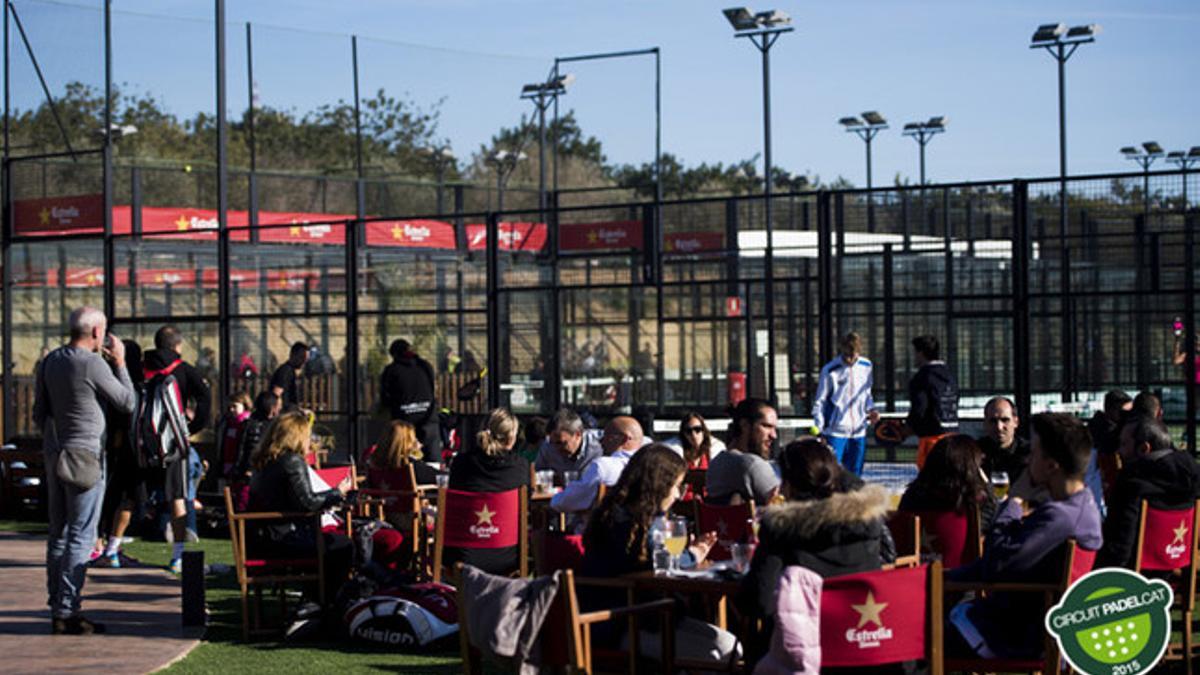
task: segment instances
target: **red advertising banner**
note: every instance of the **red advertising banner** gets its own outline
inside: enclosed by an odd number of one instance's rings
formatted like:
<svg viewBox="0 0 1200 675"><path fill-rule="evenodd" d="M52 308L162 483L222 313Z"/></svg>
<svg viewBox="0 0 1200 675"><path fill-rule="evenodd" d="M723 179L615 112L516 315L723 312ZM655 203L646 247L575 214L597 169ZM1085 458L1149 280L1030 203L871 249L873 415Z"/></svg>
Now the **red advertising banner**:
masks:
<svg viewBox="0 0 1200 675"><path fill-rule="evenodd" d="M17 200L13 201L13 214L14 230L16 234L43 234L68 232L81 234L102 232L104 225L104 203L102 194L83 195Z"/></svg>
<svg viewBox="0 0 1200 675"><path fill-rule="evenodd" d="M664 253L669 254L686 254L719 251L724 249L724 235L719 232L676 232L664 235Z"/></svg>
<svg viewBox="0 0 1200 675"><path fill-rule="evenodd" d="M573 224L562 224L559 230L559 247L561 251L618 250L641 250L643 246L643 223L639 221L612 221L608 222Z"/></svg>
<svg viewBox="0 0 1200 675"><path fill-rule="evenodd" d="M365 242L371 246L395 246L417 248L442 249L452 250L456 248L455 225L446 222L430 220L407 220L405 221L386 221L368 222L365 226Z"/></svg>
<svg viewBox="0 0 1200 675"><path fill-rule="evenodd" d="M544 223L518 223L502 222L497 225L500 251L519 251L540 252L545 248L547 240L547 229ZM468 251L487 250L487 229L486 224L466 224Z"/></svg>

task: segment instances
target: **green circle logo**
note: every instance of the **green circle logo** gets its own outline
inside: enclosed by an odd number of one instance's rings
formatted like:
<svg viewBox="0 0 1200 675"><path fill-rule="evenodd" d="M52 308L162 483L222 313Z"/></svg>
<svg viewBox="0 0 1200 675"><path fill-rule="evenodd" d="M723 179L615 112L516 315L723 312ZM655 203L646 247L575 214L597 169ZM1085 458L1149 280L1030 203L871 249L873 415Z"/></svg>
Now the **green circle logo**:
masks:
<svg viewBox="0 0 1200 675"><path fill-rule="evenodd" d="M1148 670L1158 663L1165 651L1170 637L1169 609L1173 601L1173 594L1169 585L1161 580L1150 580L1132 571L1116 568L1105 568L1090 572L1072 584L1060 602L1050 610L1045 619L1046 629L1055 637L1064 656L1073 668L1088 675L1134 675Z"/></svg>

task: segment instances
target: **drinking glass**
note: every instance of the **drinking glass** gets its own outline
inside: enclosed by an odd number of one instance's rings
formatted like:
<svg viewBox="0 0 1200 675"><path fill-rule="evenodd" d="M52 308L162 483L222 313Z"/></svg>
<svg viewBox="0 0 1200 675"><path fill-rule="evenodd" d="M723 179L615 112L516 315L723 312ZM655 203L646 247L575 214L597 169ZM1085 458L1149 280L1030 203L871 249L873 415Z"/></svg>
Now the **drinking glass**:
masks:
<svg viewBox="0 0 1200 675"><path fill-rule="evenodd" d="M1002 470L991 473L990 480L994 494L998 500L1003 501L1007 496L1010 485L1010 480L1008 474Z"/></svg>
<svg viewBox="0 0 1200 675"><path fill-rule="evenodd" d="M669 521L663 544L667 551L671 554L672 563L672 569L677 571L680 567L680 559L682 554L686 548L688 535L687 524L686 518L676 517Z"/></svg>
<svg viewBox="0 0 1200 675"><path fill-rule="evenodd" d="M580 473L577 471L565 471L564 474L564 485L569 484L579 479Z"/></svg>
<svg viewBox="0 0 1200 675"><path fill-rule="evenodd" d="M440 474L436 476L436 484L439 489L443 489L448 488L449 478L448 474Z"/></svg>
<svg viewBox="0 0 1200 675"><path fill-rule="evenodd" d="M554 475L554 470L536 471L535 478L536 483L535 488L537 492L542 493L549 492L553 485Z"/></svg>
<svg viewBox="0 0 1200 675"><path fill-rule="evenodd" d="M735 543L730 545L731 561L734 570L740 573L746 573L753 549L751 544Z"/></svg>

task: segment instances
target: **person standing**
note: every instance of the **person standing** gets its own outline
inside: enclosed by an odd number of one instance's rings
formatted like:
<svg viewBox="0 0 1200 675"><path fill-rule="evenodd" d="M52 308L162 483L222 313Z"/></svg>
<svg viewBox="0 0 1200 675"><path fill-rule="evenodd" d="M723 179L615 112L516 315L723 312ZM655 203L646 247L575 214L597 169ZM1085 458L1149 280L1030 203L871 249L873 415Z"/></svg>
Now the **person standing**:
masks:
<svg viewBox="0 0 1200 675"><path fill-rule="evenodd" d="M302 342L296 342L291 346L288 360L277 368L273 374L270 383L271 391L281 400L283 411L294 409L300 405L300 390L299 381L303 376L303 370L309 356L309 346Z"/></svg>
<svg viewBox="0 0 1200 675"><path fill-rule="evenodd" d="M827 439L838 462L848 470L861 475L865 458L867 425L876 423L879 417L872 398L873 368L871 361L861 356L861 338L856 332L850 332L839 340L839 355L822 367L813 408L815 425Z"/></svg>
<svg viewBox="0 0 1200 675"><path fill-rule="evenodd" d="M435 391L434 371L431 365L417 354L407 340L397 339L390 344L389 352L393 360L382 372L380 380L380 394L382 407L389 412L391 420L407 421L415 427L418 442L423 446L425 459L434 459L440 461L442 445Z"/></svg>
<svg viewBox="0 0 1200 675"><path fill-rule="evenodd" d="M909 383L910 410L905 423L908 431L918 437L917 467L922 467L926 457L941 437L958 429L958 385L955 377L940 356L938 339L930 334L913 338L912 344L918 369Z"/></svg>
<svg viewBox="0 0 1200 675"><path fill-rule="evenodd" d="M207 382L197 369L183 360L180 352L183 342L182 332L174 325L164 325L155 333L155 348L144 355L144 373L148 393L168 376L173 376L177 385L181 408L194 410L188 422L187 432L190 437L203 430L208 424L211 413L211 395ZM174 545L169 568L176 573L181 573L184 544L194 532L194 499L189 472L191 457L194 451L189 447L176 460L168 462L163 468L162 481L165 499L171 510L171 524L166 533ZM190 519L193 523L190 534L188 524Z"/></svg>
<svg viewBox="0 0 1200 675"><path fill-rule="evenodd" d="M100 310L87 306L74 310L69 317L70 342L47 355L37 371L33 420L42 431L47 479L47 503L49 526L46 557L48 602L51 612L53 634L87 634L104 632L104 626L86 619L79 613L89 557L96 536L104 489L103 439L106 431L104 405L121 414L133 414L137 398L125 364L125 345L114 335L107 335L107 319ZM59 465L63 456L79 460ZM105 359L113 361L111 370Z"/></svg>

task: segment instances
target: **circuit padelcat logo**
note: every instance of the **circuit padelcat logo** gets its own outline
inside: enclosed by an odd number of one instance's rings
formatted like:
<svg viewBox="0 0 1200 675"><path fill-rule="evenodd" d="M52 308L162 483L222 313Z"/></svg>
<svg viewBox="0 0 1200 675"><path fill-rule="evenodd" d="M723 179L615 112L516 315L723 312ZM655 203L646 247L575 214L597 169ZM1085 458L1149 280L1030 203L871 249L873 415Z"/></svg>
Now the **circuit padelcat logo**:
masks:
<svg viewBox="0 0 1200 675"><path fill-rule="evenodd" d="M1073 583L1058 605L1054 606L1045 618L1045 627L1057 640L1060 650L1073 668L1088 675L1134 675L1150 670L1163 656L1170 637L1169 609L1174 598L1170 585L1161 580L1148 580L1139 574L1124 569L1104 568L1089 573Z"/></svg>

